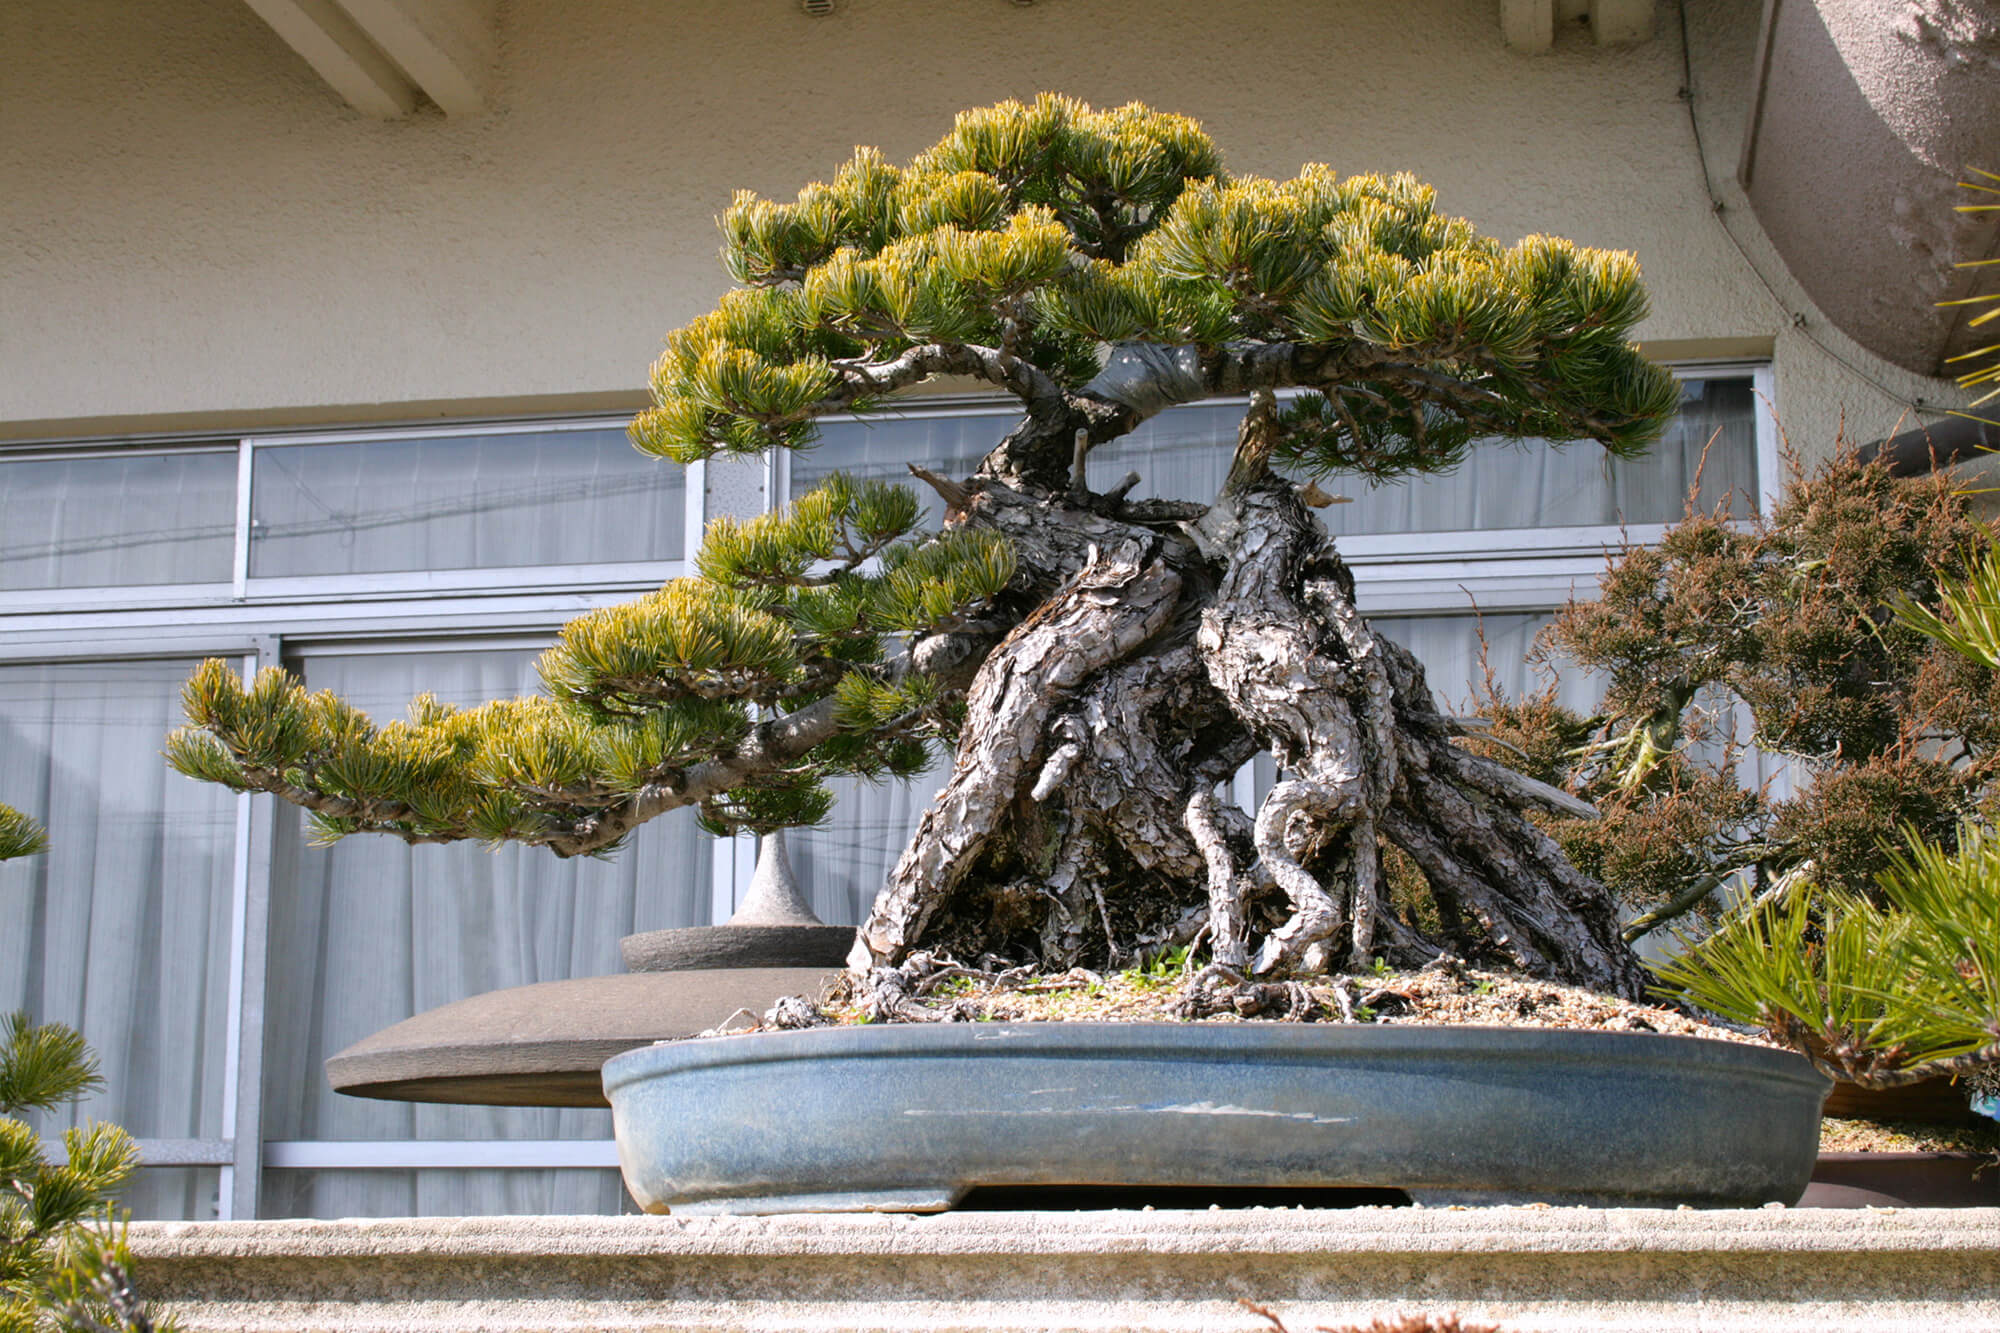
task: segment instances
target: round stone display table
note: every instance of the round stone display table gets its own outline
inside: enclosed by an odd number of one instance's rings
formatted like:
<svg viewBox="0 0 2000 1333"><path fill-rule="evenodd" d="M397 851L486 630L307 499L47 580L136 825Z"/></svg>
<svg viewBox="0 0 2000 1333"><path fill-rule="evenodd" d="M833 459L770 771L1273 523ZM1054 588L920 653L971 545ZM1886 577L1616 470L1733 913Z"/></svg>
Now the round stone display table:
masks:
<svg viewBox="0 0 2000 1333"><path fill-rule="evenodd" d="M633 1048L691 1035L721 1025L741 1009L760 1016L783 995L817 996L837 970L809 967L752 967L683 972L633 973L532 984L485 993L415 1015L357 1042L325 1062L327 1078L337 1092L380 1099L510 1106L605 1106L599 1069L608 1058Z"/></svg>

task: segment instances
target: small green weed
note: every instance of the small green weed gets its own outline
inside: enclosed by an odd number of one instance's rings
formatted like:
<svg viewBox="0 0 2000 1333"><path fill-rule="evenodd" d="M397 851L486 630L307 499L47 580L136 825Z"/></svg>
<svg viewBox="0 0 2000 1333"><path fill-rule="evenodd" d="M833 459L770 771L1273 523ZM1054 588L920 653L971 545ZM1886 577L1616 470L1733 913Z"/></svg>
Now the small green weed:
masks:
<svg viewBox="0 0 2000 1333"><path fill-rule="evenodd" d="M1160 953L1142 965L1127 970L1120 975L1135 989L1150 990L1174 983L1199 963L1190 946L1181 946Z"/></svg>

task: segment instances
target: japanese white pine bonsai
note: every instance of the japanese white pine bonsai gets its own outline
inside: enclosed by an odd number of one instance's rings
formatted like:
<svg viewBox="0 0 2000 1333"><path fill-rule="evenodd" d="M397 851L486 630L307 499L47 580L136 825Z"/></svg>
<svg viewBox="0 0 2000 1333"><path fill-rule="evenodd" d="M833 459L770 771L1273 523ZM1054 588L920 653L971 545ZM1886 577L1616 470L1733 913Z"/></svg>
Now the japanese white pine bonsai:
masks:
<svg viewBox="0 0 2000 1333"><path fill-rule="evenodd" d="M970 477L920 476L947 515L942 535L919 535L919 500L905 489L835 479L775 516L711 524L691 578L569 624L540 664L547 694L459 710L420 697L407 720L382 725L274 670L247 685L217 661L195 674L169 755L181 772L304 805L323 834L530 842L565 856L609 851L644 821L688 805L716 828L774 830L824 818L829 775L917 772L933 744L956 746L952 771L858 932L856 964L891 964L917 947L1064 967L1134 959L1201 936L1217 964L1264 973L1420 959L1472 938L1531 972L1636 997L1646 984L1610 900L1523 812L1581 812L1581 802L1458 746L1415 661L1357 614L1351 577L1312 510L1328 473L1379 479L1451 469L1476 439L1593 440L1620 457L1642 452L1676 407L1675 384L1627 341L1646 306L1634 258L1536 235L1506 247L1436 210L1432 190L1407 177L1342 176L1316 165L1285 181L1231 177L1195 122L1133 105L1106 112L1054 96L963 113L938 145L901 168L867 149L787 204L740 193L720 220L731 287L711 311L669 335L632 437L640 449L681 462L810 446L820 416L873 409L936 376L970 377L1017 401L1021 413ZM1086 486L1085 456L1177 403L1247 399L1227 481L1218 494L1141 501ZM1274 752L1284 776L1256 810L1237 809L1217 788L1258 750ZM1424 902L1398 912L1382 888L1384 843L1421 869Z"/></svg>

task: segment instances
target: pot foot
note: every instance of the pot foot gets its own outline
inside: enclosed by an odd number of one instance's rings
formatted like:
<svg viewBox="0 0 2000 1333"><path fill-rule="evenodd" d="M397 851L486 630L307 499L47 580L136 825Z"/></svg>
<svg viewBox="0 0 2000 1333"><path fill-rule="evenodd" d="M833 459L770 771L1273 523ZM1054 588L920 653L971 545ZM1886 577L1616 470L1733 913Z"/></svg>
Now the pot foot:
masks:
<svg viewBox="0 0 2000 1333"><path fill-rule="evenodd" d="M673 1203L665 1207L647 1209L677 1216L754 1216L789 1213L940 1212L949 1210L967 1190L962 1185L879 1191L814 1193L716 1198Z"/></svg>

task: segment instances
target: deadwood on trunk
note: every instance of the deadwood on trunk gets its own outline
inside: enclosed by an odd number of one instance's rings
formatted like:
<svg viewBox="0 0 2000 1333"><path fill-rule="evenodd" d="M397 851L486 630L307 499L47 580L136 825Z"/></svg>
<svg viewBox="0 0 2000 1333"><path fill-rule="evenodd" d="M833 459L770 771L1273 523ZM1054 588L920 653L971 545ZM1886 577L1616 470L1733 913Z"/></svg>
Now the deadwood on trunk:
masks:
<svg viewBox="0 0 2000 1333"><path fill-rule="evenodd" d="M918 948L1034 961L1047 968L1127 965L1168 946L1204 939L1215 963L1264 975L1363 966L1378 949L1403 963L1467 949L1501 953L1528 971L1639 998L1646 984L1607 896L1524 816L1535 808L1576 815L1576 800L1459 749L1413 658L1373 631L1355 607L1352 577L1294 485L1269 471L1275 404L1259 392L1246 416L1229 484L1211 507L1134 504L1082 492L1054 470L1062 432L1023 424L974 479L948 485L954 520L996 528L1015 540L1022 594L1035 608L979 668L951 778L924 818L856 939L856 968L894 963ZM1386 906L1379 847L1398 846L1421 868L1447 932L1432 939ZM1228 777L1259 749L1276 756L1282 776L1253 812L1229 797ZM1046 490L1030 479L1041 472L1061 481Z"/></svg>

